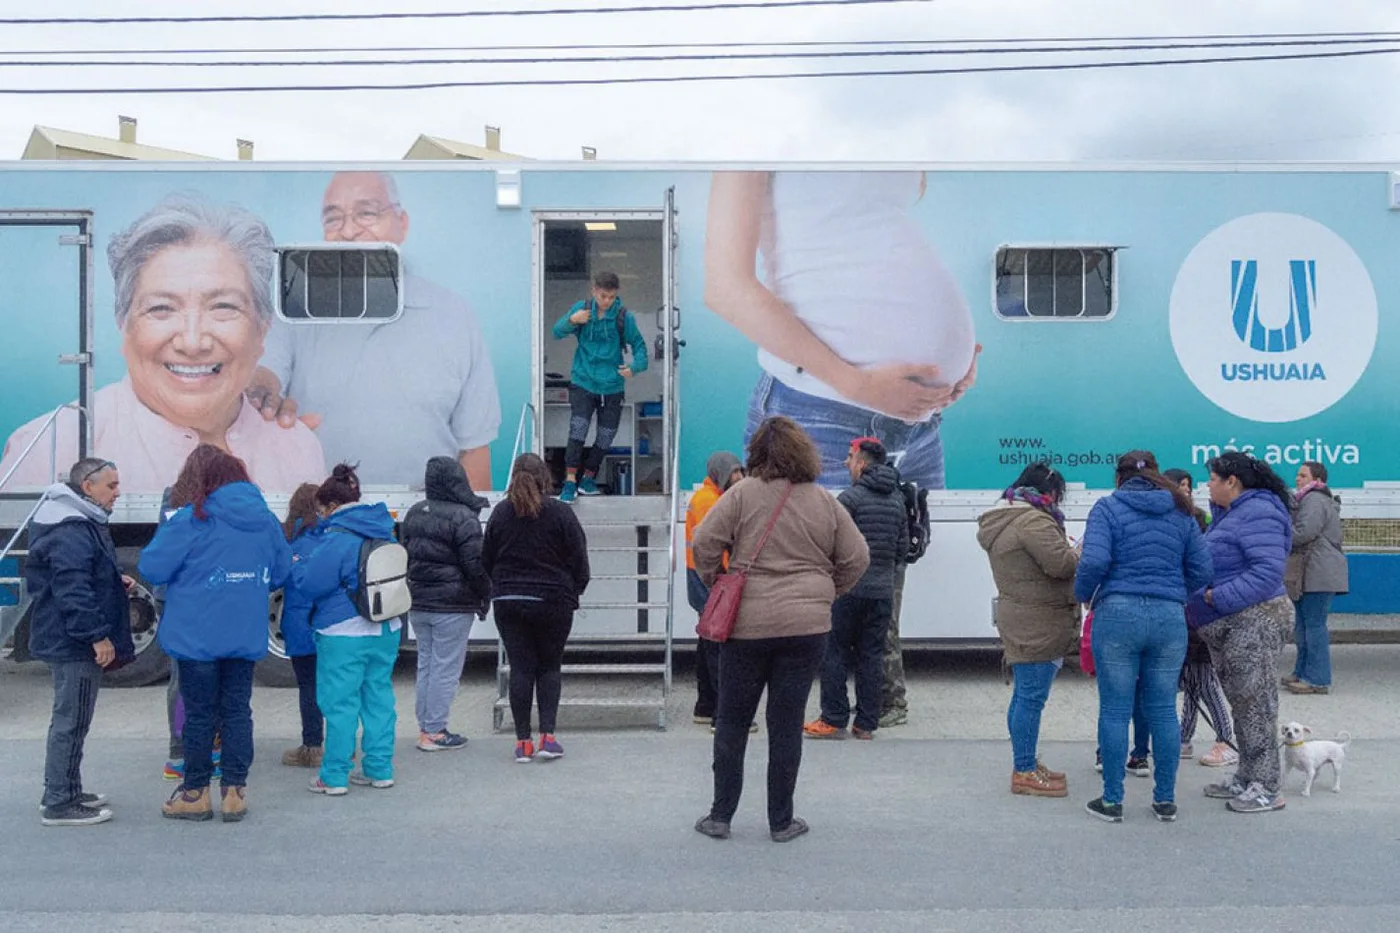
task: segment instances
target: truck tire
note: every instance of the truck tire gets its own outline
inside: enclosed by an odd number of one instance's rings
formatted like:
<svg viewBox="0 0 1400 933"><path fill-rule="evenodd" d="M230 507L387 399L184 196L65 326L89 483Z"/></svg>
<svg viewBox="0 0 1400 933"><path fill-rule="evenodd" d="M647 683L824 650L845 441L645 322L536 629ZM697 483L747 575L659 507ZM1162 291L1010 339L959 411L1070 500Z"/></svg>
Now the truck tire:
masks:
<svg viewBox="0 0 1400 933"><path fill-rule="evenodd" d="M137 569L139 548L120 548L118 558L123 572L137 580L128 598L133 640L136 650L135 660L118 669L104 674L103 685L107 687L142 687L162 682L169 677L171 661L159 644L157 634L162 607L155 597L152 587L142 579Z"/></svg>
<svg viewBox="0 0 1400 933"><path fill-rule="evenodd" d="M255 683L262 686L277 688L296 687L295 673L290 660L287 656L283 639L281 634L280 623L284 591L278 590L271 594L269 602L268 655L256 664L254 674Z"/></svg>

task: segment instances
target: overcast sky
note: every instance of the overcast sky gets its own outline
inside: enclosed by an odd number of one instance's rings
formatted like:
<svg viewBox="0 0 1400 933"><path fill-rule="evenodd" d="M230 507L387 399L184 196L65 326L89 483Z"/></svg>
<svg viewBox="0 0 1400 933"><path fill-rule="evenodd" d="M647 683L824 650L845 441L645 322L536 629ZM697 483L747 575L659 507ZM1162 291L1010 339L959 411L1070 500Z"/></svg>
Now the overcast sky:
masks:
<svg viewBox="0 0 1400 933"><path fill-rule="evenodd" d="M536 158L573 159L589 144L605 159L804 160L1400 159L1400 55L1349 59L1036 74L813 79L609 87L499 88L359 93L0 97L0 158L18 158L35 123L113 136L118 112L138 117L140 142L227 158L234 157L236 136L255 140L258 160L399 159L420 132L480 144L485 123L503 127L505 149ZM842 9L789 9L337 24L0 27L0 50L151 48L737 41L1043 37L1378 30L1400 30L1400 4L1393 0L1236 0L1202 3L1107 0L932 0ZM700 64L297 68L0 68L0 88L361 82L658 73L678 71L820 69L823 62L768 63L746 66ZM5 16L211 15L215 13L370 12L395 8L381 0L200 0L65 0L63 4L0 3ZM602 0L401 0L404 11L599 6ZM987 58L933 56L834 63L830 68L896 68L988 63Z"/></svg>

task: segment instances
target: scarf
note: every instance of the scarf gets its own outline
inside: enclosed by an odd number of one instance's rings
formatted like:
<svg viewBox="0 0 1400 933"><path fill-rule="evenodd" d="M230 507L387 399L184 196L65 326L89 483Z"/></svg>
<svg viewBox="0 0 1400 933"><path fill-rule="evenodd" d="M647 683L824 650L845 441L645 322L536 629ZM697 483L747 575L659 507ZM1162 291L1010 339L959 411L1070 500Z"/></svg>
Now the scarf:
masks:
<svg viewBox="0 0 1400 933"><path fill-rule="evenodd" d="M1065 519L1063 514L1050 497L1031 487L1014 487L1007 490L1002 497L1009 502L1024 502L1050 515L1061 529L1065 529Z"/></svg>
<svg viewBox="0 0 1400 933"><path fill-rule="evenodd" d="M1306 495L1314 491L1320 491L1331 497L1330 491L1325 483L1321 481L1315 480L1295 492L1295 502L1301 502Z"/></svg>

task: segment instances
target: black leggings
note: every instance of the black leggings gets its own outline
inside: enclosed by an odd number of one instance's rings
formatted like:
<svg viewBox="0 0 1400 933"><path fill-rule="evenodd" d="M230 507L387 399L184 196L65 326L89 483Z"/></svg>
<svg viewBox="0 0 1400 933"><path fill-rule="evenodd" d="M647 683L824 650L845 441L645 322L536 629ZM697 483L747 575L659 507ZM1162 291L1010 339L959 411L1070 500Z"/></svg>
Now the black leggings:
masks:
<svg viewBox="0 0 1400 933"><path fill-rule="evenodd" d="M555 730L562 683L561 667L566 643L573 624L573 609L555 603L521 600L499 600L494 603L495 622L510 664L510 700L518 740L531 739L531 704L537 695L538 701L541 734L552 734Z"/></svg>

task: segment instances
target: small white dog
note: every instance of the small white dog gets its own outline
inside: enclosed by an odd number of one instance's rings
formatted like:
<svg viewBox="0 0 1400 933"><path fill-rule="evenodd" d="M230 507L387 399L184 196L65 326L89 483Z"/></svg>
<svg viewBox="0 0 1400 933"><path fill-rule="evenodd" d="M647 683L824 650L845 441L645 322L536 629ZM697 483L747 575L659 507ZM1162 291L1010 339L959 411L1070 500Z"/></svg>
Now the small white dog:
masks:
<svg viewBox="0 0 1400 933"><path fill-rule="evenodd" d="M1304 773L1306 779L1301 795L1309 797L1317 773L1323 764L1330 763L1334 772L1333 793L1340 793L1340 774L1345 758L1345 750L1351 740L1350 733L1344 732L1340 733L1337 741L1308 739L1312 732L1310 728L1294 721L1281 727L1284 751L1285 775L1294 768Z"/></svg>

